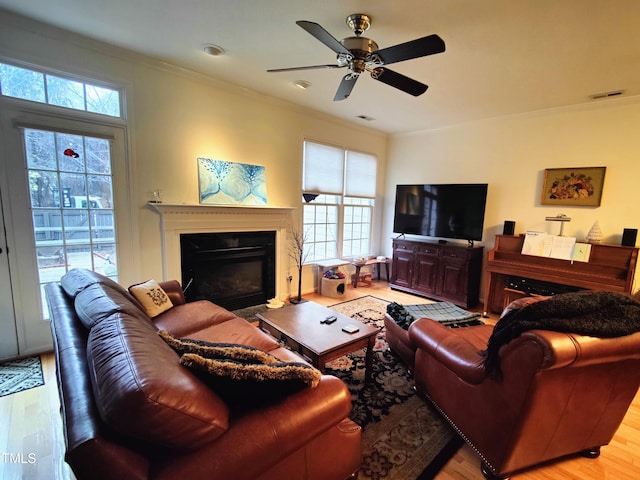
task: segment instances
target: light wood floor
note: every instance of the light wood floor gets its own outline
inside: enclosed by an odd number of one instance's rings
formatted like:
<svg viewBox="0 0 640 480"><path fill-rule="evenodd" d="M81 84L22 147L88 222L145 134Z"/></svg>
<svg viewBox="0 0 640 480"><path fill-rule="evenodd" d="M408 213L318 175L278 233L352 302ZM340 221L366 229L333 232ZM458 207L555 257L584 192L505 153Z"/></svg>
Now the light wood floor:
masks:
<svg viewBox="0 0 640 480"><path fill-rule="evenodd" d="M55 364L53 354L43 354L42 358L45 380L44 386L0 398L0 480L74 480L73 474L63 461L64 442L60 417L55 374ZM592 460L580 457L573 457L538 467L514 476L517 480L635 480L640 478L640 394L638 394L610 445L603 447L599 458ZM374 281L370 287L347 288L345 295L339 299L325 297L315 294L305 295L306 299L315 301L327 306L362 296L369 295L400 303L422 303L422 298L391 290L385 281ZM479 480L483 478L479 470L480 460L466 444L445 466L435 479L440 480Z"/></svg>

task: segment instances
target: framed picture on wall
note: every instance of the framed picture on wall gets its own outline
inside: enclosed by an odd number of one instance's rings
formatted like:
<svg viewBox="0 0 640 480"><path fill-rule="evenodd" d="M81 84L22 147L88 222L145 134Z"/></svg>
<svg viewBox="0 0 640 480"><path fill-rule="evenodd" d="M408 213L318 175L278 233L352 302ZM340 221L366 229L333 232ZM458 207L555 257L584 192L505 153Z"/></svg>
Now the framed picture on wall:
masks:
<svg viewBox="0 0 640 480"><path fill-rule="evenodd" d="M542 187L541 204L548 205L591 206L599 206L601 202L606 167L579 167L575 168L557 168L545 169Z"/></svg>
<svg viewBox="0 0 640 480"><path fill-rule="evenodd" d="M198 174L199 196L201 204L222 205L267 205L265 167L261 166L204 158L198 158Z"/></svg>

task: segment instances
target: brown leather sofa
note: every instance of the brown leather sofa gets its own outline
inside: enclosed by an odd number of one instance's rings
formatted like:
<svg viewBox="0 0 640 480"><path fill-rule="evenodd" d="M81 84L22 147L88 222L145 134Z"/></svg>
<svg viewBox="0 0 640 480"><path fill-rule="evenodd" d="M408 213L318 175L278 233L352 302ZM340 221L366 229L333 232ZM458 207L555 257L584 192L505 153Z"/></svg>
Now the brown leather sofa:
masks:
<svg viewBox="0 0 640 480"><path fill-rule="evenodd" d="M449 329L430 319L418 319L409 328L410 341L417 347L414 368L416 390L429 399L482 459L482 471L486 478L506 478L512 473L555 458L577 453L595 457L599 455L600 447L609 443L623 419L640 385L640 332L615 338L601 338L544 330L528 330L505 344L498 351L501 376L489 375L484 367L485 351L494 326L487 325L456 329Z"/></svg>
<svg viewBox="0 0 640 480"><path fill-rule="evenodd" d="M257 347L285 361L302 361L254 326L226 310L207 301L186 303L178 281L160 283L174 304L173 308L151 319L132 295L112 280L87 270L72 270L58 283L47 285L45 290L50 309L66 448L66 459L77 479L283 479L345 479L358 470L361 459L361 429L348 418L352 398L344 383L335 377L323 375L316 387L299 390L274 403L261 405L258 397L254 407L237 411L193 373L179 363L179 355L160 338L157 331L162 328L174 336Z"/></svg>

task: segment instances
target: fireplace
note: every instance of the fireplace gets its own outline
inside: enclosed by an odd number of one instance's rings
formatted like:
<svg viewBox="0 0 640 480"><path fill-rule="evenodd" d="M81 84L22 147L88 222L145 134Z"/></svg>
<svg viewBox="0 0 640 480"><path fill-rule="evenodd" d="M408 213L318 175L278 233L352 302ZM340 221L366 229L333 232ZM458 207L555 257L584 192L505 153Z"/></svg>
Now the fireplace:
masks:
<svg viewBox="0 0 640 480"><path fill-rule="evenodd" d="M184 287L186 301L209 300L230 310L234 310L264 303L275 296L275 240L276 236L274 231L204 233L180 234L182 283Z"/></svg>
<svg viewBox="0 0 640 480"><path fill-rule="evenodd" d="M289 266L287 226L291 225L293 207L253 207L201 205L186 204L150 203L149 208L159 214L161 239L162 279L185 279L186 275L182 275L181 236L188 234L271 232L275 234L275 295L266 294L266 299L276 297L282 299L288 294L288 280ZM188 285L184 282L183 287Z"/></svg>

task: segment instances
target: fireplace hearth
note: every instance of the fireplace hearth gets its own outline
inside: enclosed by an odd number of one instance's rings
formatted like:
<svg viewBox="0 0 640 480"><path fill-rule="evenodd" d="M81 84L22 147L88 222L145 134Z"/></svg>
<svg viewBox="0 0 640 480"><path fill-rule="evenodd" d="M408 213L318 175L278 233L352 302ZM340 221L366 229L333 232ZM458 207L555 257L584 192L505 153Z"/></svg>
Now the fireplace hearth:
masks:
<svg viewBox="0 0 640 480"><path fill-rule="evenodd" d="M276 289L276 231L251 231L247 232L200 233L180 234L180 243L182 283L187 301L209 300L230 310L234 310L264 303L269 299L275 297Z"/></svg>

